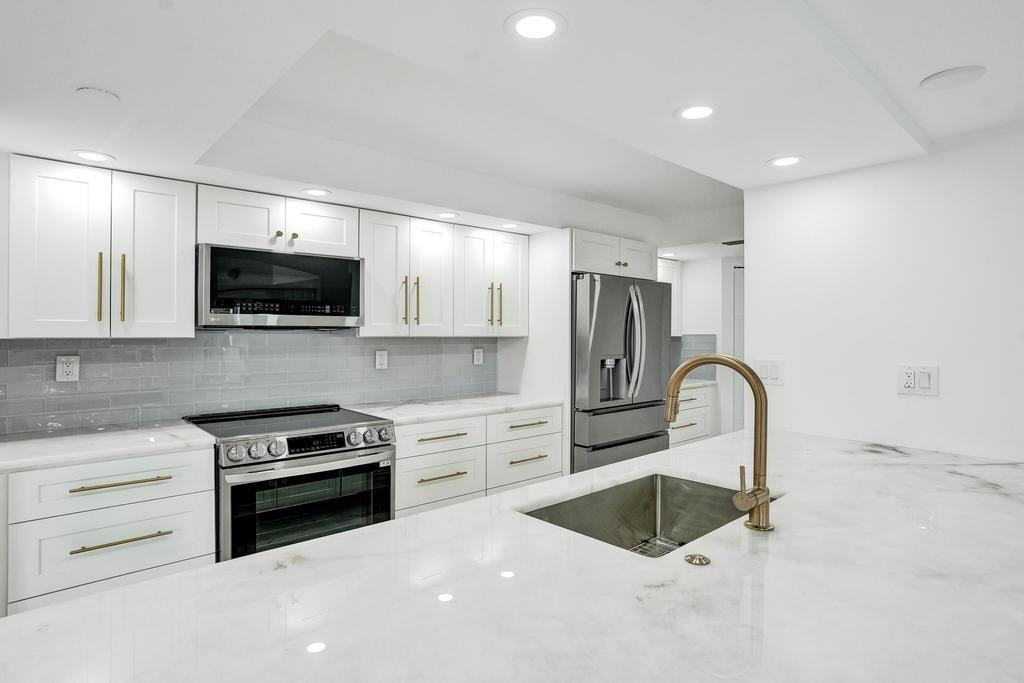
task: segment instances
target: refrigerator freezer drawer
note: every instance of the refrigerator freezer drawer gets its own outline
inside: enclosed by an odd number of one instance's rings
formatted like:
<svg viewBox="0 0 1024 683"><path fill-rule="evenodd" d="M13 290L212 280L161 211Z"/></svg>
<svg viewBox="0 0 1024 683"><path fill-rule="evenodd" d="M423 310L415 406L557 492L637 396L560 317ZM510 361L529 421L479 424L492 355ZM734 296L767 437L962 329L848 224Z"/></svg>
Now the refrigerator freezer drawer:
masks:
<svg viewBox="0 0 1024 683"><path fill-rule="evenodd" d="M606 411L588 412L575 412L575 423L574 444L590 447L605 443L625 440L665 431L669 424L664 420L665 409L662 403L639 407L630 407Z"/></svg>
<svg viewBox="0 0 1024 683"><path fill-rule="evenodd" d="M669 439L667 434L663 433L654 436L635 441L604 448L575 446L573 450L572 461L572 472L575 473L666 449L669 447Z"/></svg>

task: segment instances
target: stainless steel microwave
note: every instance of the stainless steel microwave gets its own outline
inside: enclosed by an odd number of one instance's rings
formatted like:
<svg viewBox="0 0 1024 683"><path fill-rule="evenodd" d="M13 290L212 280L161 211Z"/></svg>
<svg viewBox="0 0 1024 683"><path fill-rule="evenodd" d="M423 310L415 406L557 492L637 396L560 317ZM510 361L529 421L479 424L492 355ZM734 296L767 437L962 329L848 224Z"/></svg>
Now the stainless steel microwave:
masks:
<svg viewBox="0 0 1024 683"><path fill-rule="evenodd" d="M206 244L197 245L197 328L348 328L363 326L363 259L294 253Z"/></svg>

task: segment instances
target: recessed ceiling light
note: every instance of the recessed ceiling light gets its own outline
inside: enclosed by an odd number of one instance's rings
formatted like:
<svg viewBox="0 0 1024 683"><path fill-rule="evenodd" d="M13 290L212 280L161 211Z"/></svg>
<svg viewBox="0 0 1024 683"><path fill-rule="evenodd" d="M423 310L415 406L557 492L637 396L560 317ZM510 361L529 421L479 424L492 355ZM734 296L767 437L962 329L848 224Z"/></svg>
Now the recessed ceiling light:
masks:
<svg viewBox="0 0 1024 683"><path fill-rule="evenodd" d="M438 217L444 219L451 219L456 218L459 214L452 212L442 212L437 214Z"/></svg>
<svg viewBox="0 0 1024 683"><path fill-rule="evenodd" d="M500 576L503 578L513 578L515 577L515 573L516 572L507 570L505 571L500 572Z"/></svg>
<svg viewBox="0 0 1024 683"><path fill-rule="evenodd" d="M93 101L109 103L116 103L120 101L120 96L115 92L102 88L91 86L83 86L75 89L75 93L79 96Z"/></svg>
<svg viewBox="0 0 1024 683"><path fill-rule="evenodd" d="M499 226L505 229L513 229L518 227L518 224L514 223L504 223Z"/></svg>
<svg viewBox="0 0 1024 683"><path fill-rule="evenodd" d="M448 602L453 600L453 595L449 593L445 593L438 595L437 599L442 602Z"/></svg>
<svg viewBox="0 0 1024 683"><path fill-rule="evenodd" d="M548 39L565 31L565 19L559 14L550 10L534 8L517 11L509 16L505 22L506 29L518 36L533 41Z"/></svg>
<svg viewBox="0 0 1024 683"><path fill-rule="evenodd" d="M320 653L326 649L326 644L322 642L313 642L308 645L306 649L308 653Z"/></svg>
<svg viewBox="0 0 1024 683"><path fill-rule="evenodd" d="M83 160L95 162L106 162L115 160L115 157L111 155L99 152L86 150L74 150L71 152Z"/></svg>
<svg viewBox="0 0 1024 683"><path fill-rule="evenodd" d="M714 108L707 105L698 105L681 108L675 111L678 117L688 120L697 120L709 117L714 113Z"/></svg>
<svg viewBox="0 0 1024 683"><path fill-rule="evenodd" d="M774 158L766 162L770 165L776 167L786 167L795 165L801 162L802 158L801 156L793 155L791 156L783 156Z"/></svg>
<svg viewBox="0 0 1024 683"><path fill-rule="evenodd" d="M919 84L922 89L929 90L945 90L965 86L981 78L988 71L984 66L976 65L965 65L951 68L934 73L923 79Z"/></svg>
<svg viewBox="0 0 1024 683"><path fill-rule="evenodd" d="M325 196L331 194L330 190L315 188L307 188L300 191L303 193L310 196L320 197Z"/></svg>

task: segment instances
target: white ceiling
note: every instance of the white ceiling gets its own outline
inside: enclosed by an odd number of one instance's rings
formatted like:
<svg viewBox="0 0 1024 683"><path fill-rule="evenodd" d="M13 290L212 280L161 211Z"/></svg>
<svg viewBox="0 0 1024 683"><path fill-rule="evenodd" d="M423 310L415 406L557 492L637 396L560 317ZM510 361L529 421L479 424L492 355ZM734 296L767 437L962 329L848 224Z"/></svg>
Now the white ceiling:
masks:
<svg viewBox="0 0 1024 683"><path fill-rule="evenodd" d="M631 226L653 231L665 216L738 203L741 189L925 154L936 140L1024 122L1024 3L1019 0L633 0L542 0L567 18L567 32L553 40L530 44L505 33L504 17L531 3L502 0L301 0L285 3L268 0L36 0L0 4L0 148L58 158L79 147L115 153L118 167L216 182L242 183L288 193L313 183L338 188L335 199L388 202L375 194L397 197L428 213L440 205L469 215L544 225ZM920 78L953 65L981 63L990 70L983 79L962 89L933 92L918 89ZM719 110L709 121L681 122L671 116L676 106L709 102ZM116 106L84 101L72 92L81 84L109 88L123 97ZM767 158L800 153L806 162L786 169L768 167Z"/></svg>

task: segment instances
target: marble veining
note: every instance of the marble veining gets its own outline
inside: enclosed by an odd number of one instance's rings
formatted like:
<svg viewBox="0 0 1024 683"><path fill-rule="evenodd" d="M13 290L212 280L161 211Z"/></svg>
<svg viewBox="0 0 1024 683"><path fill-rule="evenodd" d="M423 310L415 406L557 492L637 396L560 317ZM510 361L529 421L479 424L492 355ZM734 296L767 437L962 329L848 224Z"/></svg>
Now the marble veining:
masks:
<svg viewBox="0 0 1024 683"><path fill-rule="evenodd" d="M773 533L752 532L739 519L658 559L645 558L526 516L518 512L656 472L736 488L739 464L750 464L751 434L737 433L676 447L656 454L397 520L0 619L0 680L7 681L453 681L631 681L668 678L687 681L1020 681L1024 632L1024 549L1017 533L1024 503L1016 494L1024 488L1024 461L994 462L962 456L784 433L769 434L768 482L779 499L772 504ZM703 568L682 561L686 552L700 552L713 560Z"/></svg>
<svg viewBox="0 0 1024 683"><path fill-rule="evenodd" d="M543 408L561 405L563 401L546 397L541 398L516 394L497 394L493 395L464 398L432 400L410 400L349 405L344 407L392 420L397 426L442 420L464 418L508 412Z"/></svg>

